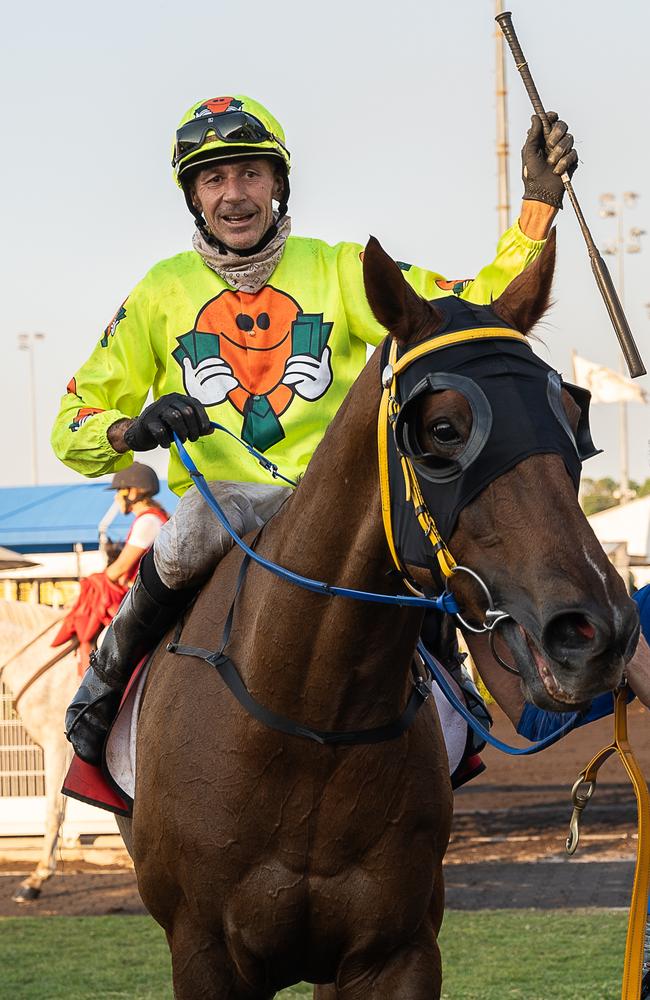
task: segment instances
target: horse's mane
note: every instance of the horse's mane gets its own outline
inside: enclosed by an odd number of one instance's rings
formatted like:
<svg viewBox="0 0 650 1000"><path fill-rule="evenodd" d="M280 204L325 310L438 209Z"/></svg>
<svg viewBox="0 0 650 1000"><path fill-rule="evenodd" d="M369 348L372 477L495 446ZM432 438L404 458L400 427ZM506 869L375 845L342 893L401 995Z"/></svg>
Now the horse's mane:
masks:
<svg viewBox="0 0 650 1000"><path fill-rule="evenodd" d="M25 602L0 599L0 670L15 653L20 648L50 626L61 620L66 612L43 605Z"/></svg>
<svg viewBox="0 0 650 1000"><path fill-rule="evenodd" d="M0 625L5 624L17 625L27 630L36 630L61 619L64 612L45 605L35 604L29 602L15 601L0 599Z"/></svg>

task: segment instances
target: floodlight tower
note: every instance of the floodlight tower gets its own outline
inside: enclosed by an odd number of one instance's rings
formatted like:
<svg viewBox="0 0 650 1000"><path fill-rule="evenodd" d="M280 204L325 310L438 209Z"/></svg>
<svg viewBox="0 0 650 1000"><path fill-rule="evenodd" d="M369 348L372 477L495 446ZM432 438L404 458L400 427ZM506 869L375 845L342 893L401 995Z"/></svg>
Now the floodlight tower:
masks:
<svg viewBox="0 0 650 1000"><path fill-rule="evenodd" d="M34 350L36 342L45 339L45 334L40 332L18 333L18 349L28 353L28 376L31 430L31 451L32 479L34 485L38 483L37 427L35 372Z"/></svg>
<svg viewBox="0 0 650 1000"><path fill-rule="evenodd" d="M625 253L635 254L641 252L641 237L645 234L645 230L635 227L631 227L626 238L624 224L624 210L635 207L640 195L634 192L628 191L619 196L609 192L600 196L601 209L599 214L604 218L617 218L617 230L616 239L603 247L603 253L617 257L617 289L621 303L624 309L625 277L624 273ZM619 503L624 504L633 496L629 488L628 434L627 402L622 399L619 403L620 489ZM621 354L619 365L620 370L625 376L626 372L625 360Z"/></svg>

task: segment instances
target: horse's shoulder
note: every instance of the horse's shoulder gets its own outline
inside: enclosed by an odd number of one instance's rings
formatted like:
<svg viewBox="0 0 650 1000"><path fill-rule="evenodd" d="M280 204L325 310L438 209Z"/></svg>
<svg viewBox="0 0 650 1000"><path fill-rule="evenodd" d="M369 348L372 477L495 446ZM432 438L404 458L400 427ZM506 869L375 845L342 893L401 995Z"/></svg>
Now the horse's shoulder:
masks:
<svg viewBox="0 0 650 1000"><path fill-rule="evenodd" d="M234 608L233 616L236 620L237 600L252 591L249 583L253 583L253 600L256 605L265 601L268 594L267 587L272 588L277 582L277 576L251 562L242 570L245 554L238 545L234 546L223 556L191 605L163 640L154 654L147 680L147 687L151 676L159 671L161 662L168 657L174 661L179 654L167 652L167 644L172 636L183 645L216 651L221 645L230 611ZM271 548L274 554L278 551L277 539L282 539L286 530L285 516L290 515L290 507L295 494L292 494L281 507L260 530L248 534L243 538L247 545L262 553ZM245 613L251 608L246 601ZM255 581L250 580L251 574L255 576Z"/></svg>

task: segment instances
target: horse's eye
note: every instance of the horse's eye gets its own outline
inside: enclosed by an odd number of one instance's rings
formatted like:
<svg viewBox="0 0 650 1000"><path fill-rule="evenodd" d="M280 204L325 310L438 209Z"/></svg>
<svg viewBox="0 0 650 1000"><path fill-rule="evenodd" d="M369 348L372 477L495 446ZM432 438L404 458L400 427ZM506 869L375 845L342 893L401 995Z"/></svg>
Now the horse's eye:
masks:
<svg viewBox="0 0 650 1000"><path fill-rule="evenodd" d="M428 427L428 432L435 443L439 445L448 447L453 446L457 446L463 442L455 427L447 419L438 419Z"/></svg>

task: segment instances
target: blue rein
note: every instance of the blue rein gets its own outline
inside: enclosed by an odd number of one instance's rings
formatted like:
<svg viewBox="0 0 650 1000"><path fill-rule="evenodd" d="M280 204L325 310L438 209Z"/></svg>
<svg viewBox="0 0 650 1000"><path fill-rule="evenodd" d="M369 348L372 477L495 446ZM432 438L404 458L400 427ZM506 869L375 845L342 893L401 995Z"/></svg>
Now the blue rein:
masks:
<svg viewBox="0 0 650 1000"><path fill-rule="evenodd" d="M232 527L225 513L211 492L204 476L197 467L178 436L174 433L174 440L182 462L201 495L224 529L249 558L273 574L306 590L328 596L340 596L362 601L401 606L421 608L456 615L460 610L453 594L446 591L438 597L431 598L403 595L389 595L335 586L297 574L266 559L249 546L240 538ZM580 718L579 712L554 733L523 748L511 746L495 737L477 721L453 690L436 660L419 639L417 650L429 674L437 683L449 703L479 737L488 744L509 755L522 756L536 753L557 742L575 727ZM276 479L280 479L292 486L297 486L295 482L280 474L277 466L222 425L211 421L215 429L225 432L241 445Z"/></svg>
<svg viewBox="0 0 650 1000"><path fill-rule="evenodd" d="M509 755L522 756L534 754L554 744L574 729L581 717L579 713L572 713L572 717L563 725L543 739L532 741L530 746L524 747L515 747L504 742L495 737L476 720L467 707L458 697L448 681L438 662L426 648L420 639L417 650L431 676L434 678L449 703L477 735L488 744Z"/></svg>
<svg viewBox="0 0 650 1000"><path fill-rule="evenodd" d="M255 562L280 578L313 592L331 596L341 596L357 600L409 607L418 607L456 615L459 610L455 597L447 591L435 598L383 594L335 586L300 575L267 560L252 549L239 537L230 524L225 513L209 489L207 482L176 434L173 435L182 461L198 490L225 530L240 548ZM273 477L295 486L295 482L281 475L275 465L225 428L213 422L212 426L219 430L224 430L237 441L270 472Z"/></svg>

